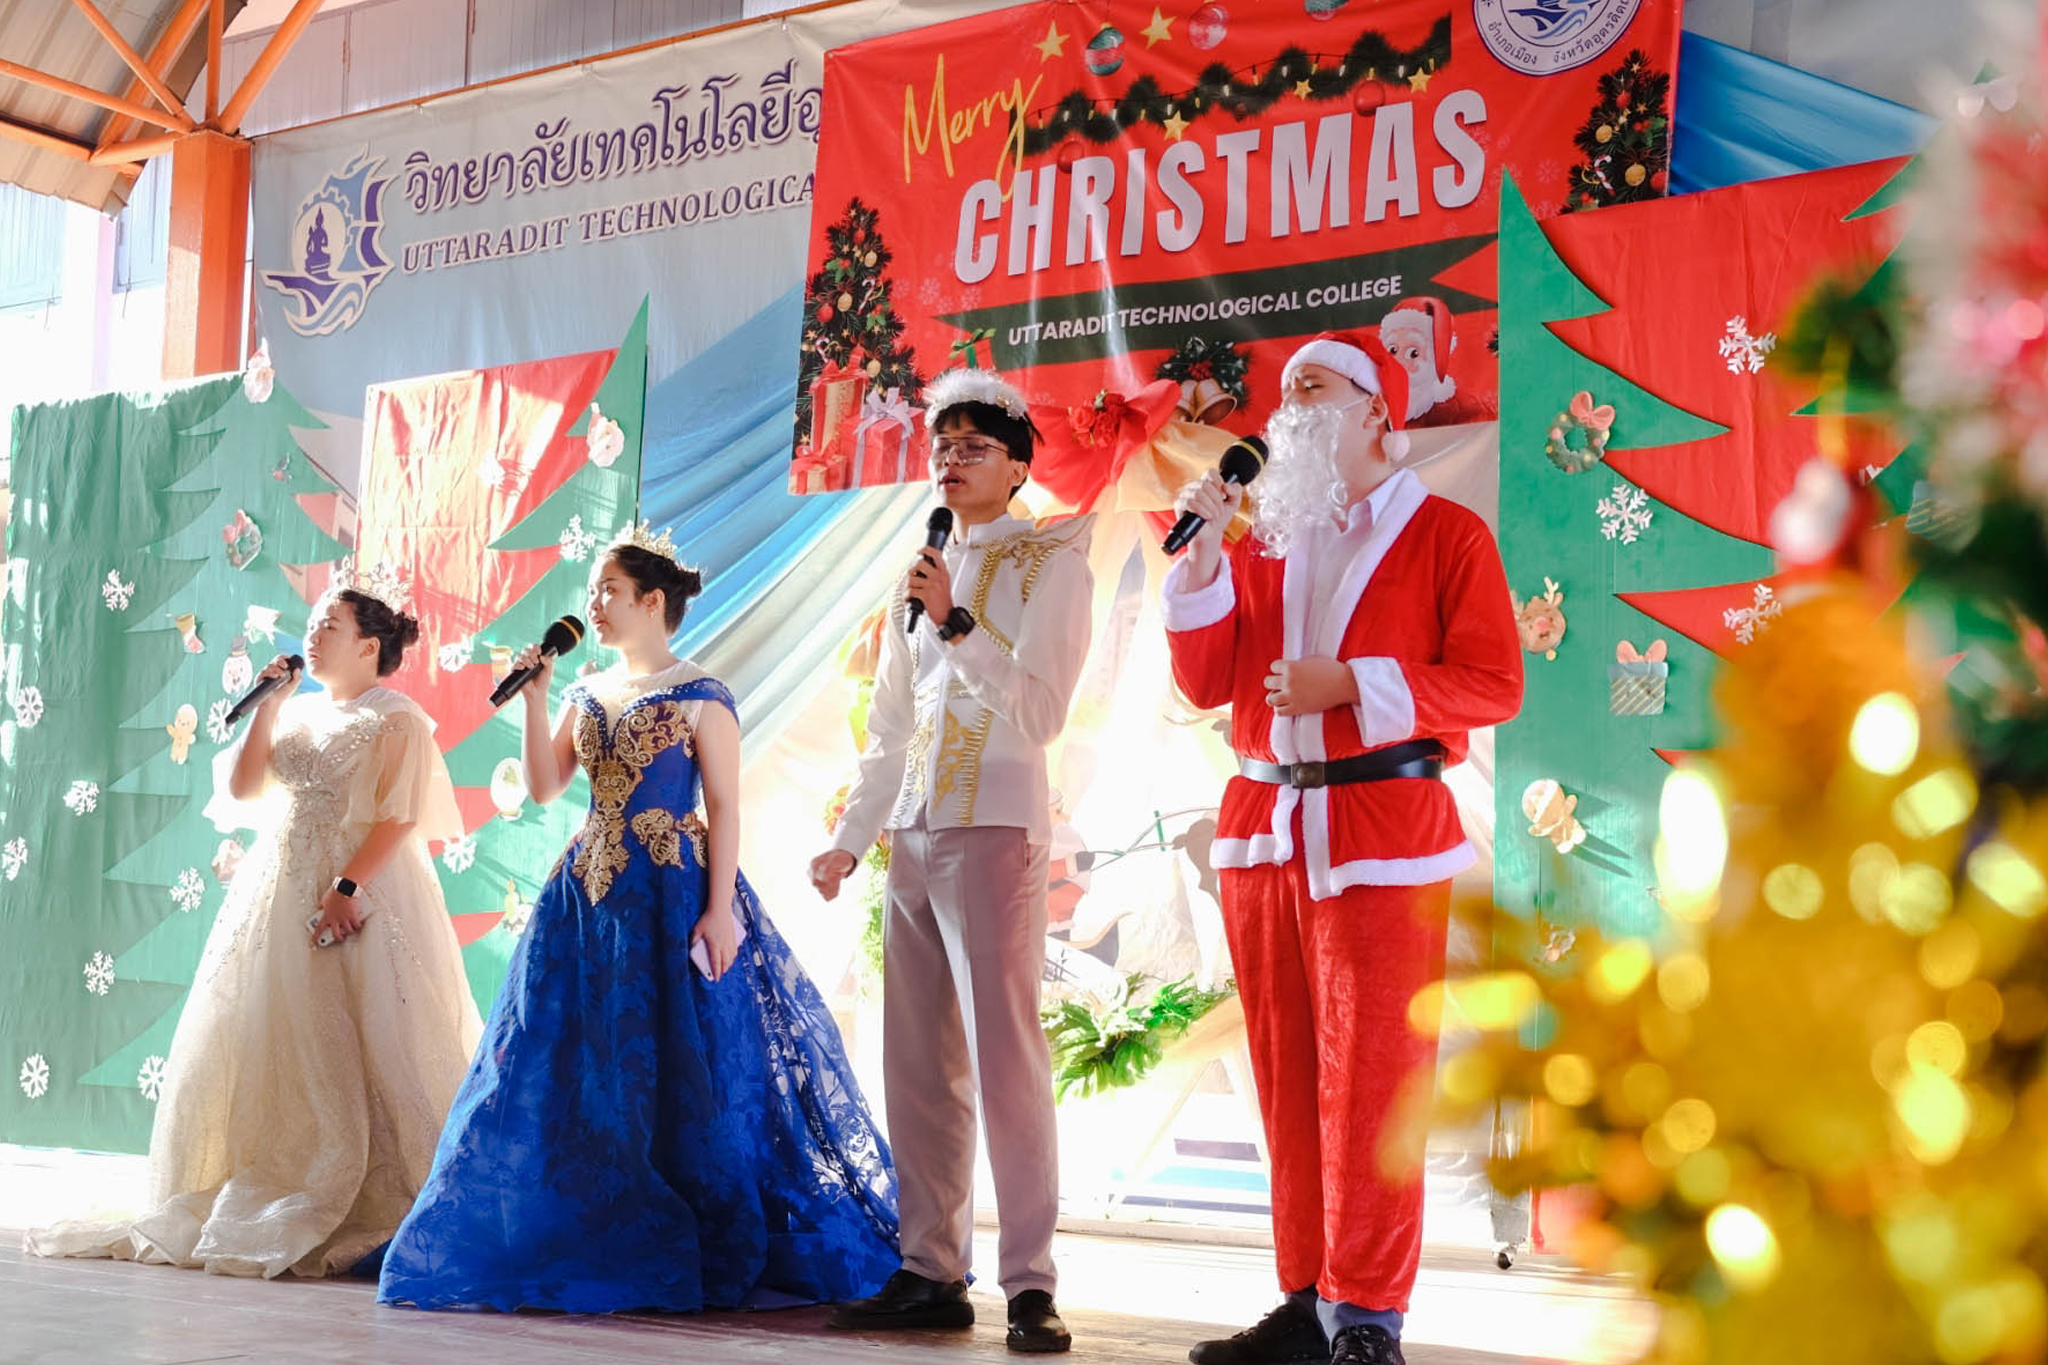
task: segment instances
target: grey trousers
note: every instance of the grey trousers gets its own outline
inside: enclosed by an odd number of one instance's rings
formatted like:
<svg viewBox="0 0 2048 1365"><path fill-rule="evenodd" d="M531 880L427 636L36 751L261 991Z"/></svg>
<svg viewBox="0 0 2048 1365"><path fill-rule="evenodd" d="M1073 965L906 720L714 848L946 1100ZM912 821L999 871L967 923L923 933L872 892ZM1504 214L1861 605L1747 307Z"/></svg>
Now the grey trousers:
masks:
<svg viewBox="0 0 2048 1365"><path fill-rule="evenodd" d="M898 1169L903 1267L940 1282L961 1278L971 1269L977 1095L985 1128L1000 1217L998 1280L1008 1298L1028 1289L1056 1290L1051 1248L1058 1210L1058 1166L1049 1051L1038 1017L1047 917L1048 850L1015 826L927 830L920 825L893 831L884 926L884 1082L890 1140Z"/></svg>

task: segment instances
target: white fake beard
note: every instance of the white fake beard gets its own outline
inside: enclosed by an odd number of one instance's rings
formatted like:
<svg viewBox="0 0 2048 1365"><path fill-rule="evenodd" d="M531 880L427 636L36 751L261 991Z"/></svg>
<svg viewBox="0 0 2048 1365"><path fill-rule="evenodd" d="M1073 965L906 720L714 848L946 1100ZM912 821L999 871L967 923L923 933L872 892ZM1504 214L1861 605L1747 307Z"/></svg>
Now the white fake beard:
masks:
<svg viewBox="0 0 2048 1365"><path fill-rule="evenodd" d="M1269 457L1253 486L1255 496L1251 525L1269 557L1282 558L1304 533L1319 523L1327 525L1342 514L1350 493L1335 459L1346 407L1331 405L1306 405L1288 401L1275 410L1265 429Z"/></svg>

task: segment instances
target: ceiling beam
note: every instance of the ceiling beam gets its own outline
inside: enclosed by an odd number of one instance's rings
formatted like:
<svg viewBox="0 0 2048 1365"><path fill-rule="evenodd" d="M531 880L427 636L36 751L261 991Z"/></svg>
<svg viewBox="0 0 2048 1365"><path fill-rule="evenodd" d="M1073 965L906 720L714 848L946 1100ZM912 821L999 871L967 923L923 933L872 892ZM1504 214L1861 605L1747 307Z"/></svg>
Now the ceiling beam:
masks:
<svg viewBox="0 0 2048 1365"><path fill-rule="evenodd" d="M159 135L135 138L91 151L90 162L96 166L112 166L137 165L155 156L172 151L187 134L167 133Z"/></svg>
<svg viewBox="0 0 2048 1365"><path fill-rule="evenodd" d="M8 61L0 60L0 76L7 76L165 129L179 129L191 126L182 113L174 115L166 111L159 111Z"/></svg>
<svg viewBox="0 0 2048 1365"><path fill-rule="evenodd" d="M235 135L254 101L315 16L323 0L296 0L294 6L274 33L234 93L219 113L216 126L224 133Z"/></svg>
<svg viewBox="0 0 2048 1365"><path fill-rule="evenodd" d="M88 161L94 149L86 144L39 127L0 116L0 136L25 143L82 162Z"/></svg>
<svg viewBox="0 0 2048 1365"><path fill-rule="evenodd" d="M149 54L148 64L152 72L161 78L174 67L206 13L210 0L186 0L169 21ZM133 123L132 119L117 115L108 120L98 139L99 147L103 149L125 135ZM139 102L146 89L138 79L132 83L124 97Z"/></svg>
<svg viewBox="0 0 2048 1365"><path fill-rule="evenodd" d="M224 30L225 26L224 0L209 0L208 9L206 59L206 87L205 117L210 125L217 119L220 111L219 99Z"/></svg>
<svg viewBox="0 0 2048 1365"><path fill-rule="evenodd" d="M92 0L72 0L74 7L80 11L121 58L137 78L177 122L178 127L188 130L194 126L182 103L96 6Z"/></svg>

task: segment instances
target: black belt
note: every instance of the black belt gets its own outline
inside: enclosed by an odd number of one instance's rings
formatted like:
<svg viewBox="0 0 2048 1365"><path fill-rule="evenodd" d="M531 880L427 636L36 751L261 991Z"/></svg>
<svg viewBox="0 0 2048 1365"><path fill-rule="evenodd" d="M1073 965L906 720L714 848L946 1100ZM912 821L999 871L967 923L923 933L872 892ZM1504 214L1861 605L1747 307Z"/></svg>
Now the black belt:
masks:
<svg viewBox="0 0 2048 1365"><path fill-rule="evenodd" d="M1435 779L1441 777L1443 750L1436 740L1418 740L1390 746L1361 755L1334 760L1282 764L1246 757L1239 757L1240 773L1251 780L1303 789L1405 778Z"/></svg>

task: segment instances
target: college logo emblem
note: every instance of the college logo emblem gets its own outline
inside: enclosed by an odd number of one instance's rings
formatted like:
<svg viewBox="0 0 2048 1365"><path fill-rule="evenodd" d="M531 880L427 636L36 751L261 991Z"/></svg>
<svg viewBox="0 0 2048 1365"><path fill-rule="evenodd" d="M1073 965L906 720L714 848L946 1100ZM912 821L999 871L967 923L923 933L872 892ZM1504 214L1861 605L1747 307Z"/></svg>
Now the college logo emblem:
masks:
<svg viewBox="0 0 2048 1365"><path fill-rule="evenodd" d="M286 297L285 318L291 328L301 336L322 336L347 329L359 317L371 292L393 267L381 253L378 237L383 228L382 199L391 177L375 177L384 160L363 150L339 172L333 173L304 201L291 229L291 244L296 270L259 272L263 283Z"/></svg>
<svg viewBox="0 0 2048 1365"><path fill-rule="evenodd" d="M1496 59L1509 68L1528 75L1547 76L1575 68L1600 57L1626 33L1640 6L1642 0L1472 0L1474 20L1483 42Z"/></svg>

